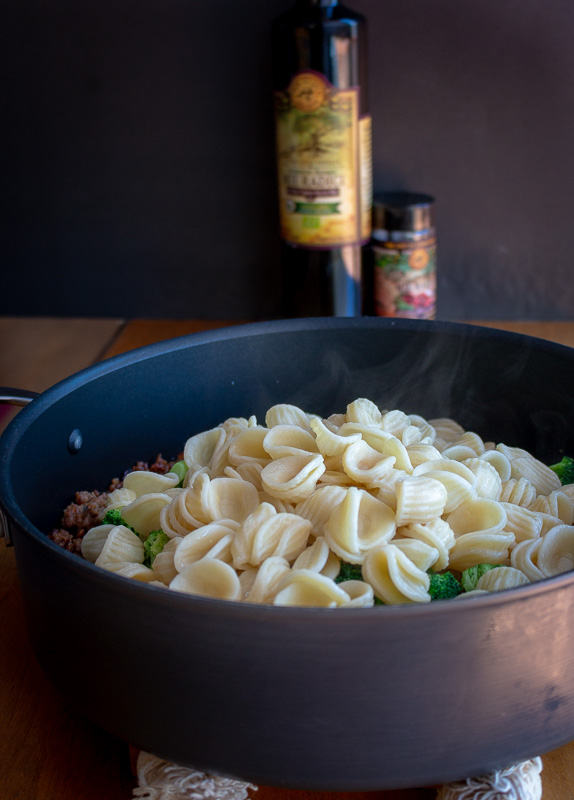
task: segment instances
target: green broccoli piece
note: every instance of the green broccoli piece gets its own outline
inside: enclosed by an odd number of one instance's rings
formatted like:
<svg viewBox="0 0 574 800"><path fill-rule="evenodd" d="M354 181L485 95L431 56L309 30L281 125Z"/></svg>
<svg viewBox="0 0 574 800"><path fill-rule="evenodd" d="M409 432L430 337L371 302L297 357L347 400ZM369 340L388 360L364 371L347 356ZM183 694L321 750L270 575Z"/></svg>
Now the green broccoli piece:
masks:
<svg viewBox="0 0 574 800"><path fill-rule="evenodd" d="M169 540L169 538L161 529L152 531L144 542L144 565L151 568L156 556L162 551L165 545Z"/></svg>
<svg viewBox="0 0 574 800"><path fill-rule="evenodd" d="M120 509L116 508L115 509L111 509L106 512L101 521L102 524L121 525L125 525L125 522L122 517Z"/></svg>
<svg viewBox="0 0 574 800"><path fill-rule="evenodd" d="M463 589L460 583L455 577L452 572L436 573L429 571L430 582L428 592L432 600L436 600L447 599L455 597L462 593Z"/></svg>
<svg viewBox="0 0 574 800"><path fill-rule="evenodd" d="M179 461L174 463L169 472L176 474L178 476L179 480L177 487L183 487L183 481L188 470L188 468L185 461Z"/></svg>
<svg viewBox="0 0 574 800"><path fill-rule="evenodd" d="M335 583L340 583L349 580L363 580L361 566L360 564L353 564L346 562L341 562L339 573L335 579Z"/></svg>
<svg viewBox="0 0 574 800"><path fill-rule="evenodd" d="M481 576L490 570L500 566L501 565L493 564L484 563L468 568L462 572L461 581L462 587L465 592L469 592L474 590L478 581Z"/></svg>
<svg viewBox="0 0 574 800"><path fill-rule="evenodd" d="M574 483L574 458L568 456L564 456L561 461L556 464L549 466L559 477L562 485Z"/></svg>
<svg viewBox="0 0 574 800"><path fill-rule="evenodd" d="M124 520L121 514L121 509L111 509L106 512L101 521L101 524L121 525L129 529L141 539L142 538L138 532Z"/></svg>

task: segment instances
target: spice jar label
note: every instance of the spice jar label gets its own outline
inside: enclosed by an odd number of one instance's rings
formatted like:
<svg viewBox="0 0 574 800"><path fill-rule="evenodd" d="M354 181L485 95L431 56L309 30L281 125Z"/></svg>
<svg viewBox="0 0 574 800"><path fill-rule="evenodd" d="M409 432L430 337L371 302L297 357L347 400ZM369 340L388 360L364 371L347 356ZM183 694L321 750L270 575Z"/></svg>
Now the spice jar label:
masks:
<svg viewBox="0 0 574 800"><path fill-rule="evenodd" d="M366 196L368 190L363 188L369 181L365 168L361 169L360 151L360 138L366 142L370 139L369 128L365 122L359 127L358 106L358 89L337 90L322 74L305 70L295 75L286 90L275 93L275 100L281 235L284 240L303 247L324 249L364 241L370 236L366 223L361 220L361 195Z"/></svg>
<svg viewBox="0 0 574 800"><path fill-rule="evenodd" d="M374 288L375 312L377 316L428 319L434 319L436 312L436 243L433 236L426 239L408 243L390 242L372 246L374 266Z"/></svg>

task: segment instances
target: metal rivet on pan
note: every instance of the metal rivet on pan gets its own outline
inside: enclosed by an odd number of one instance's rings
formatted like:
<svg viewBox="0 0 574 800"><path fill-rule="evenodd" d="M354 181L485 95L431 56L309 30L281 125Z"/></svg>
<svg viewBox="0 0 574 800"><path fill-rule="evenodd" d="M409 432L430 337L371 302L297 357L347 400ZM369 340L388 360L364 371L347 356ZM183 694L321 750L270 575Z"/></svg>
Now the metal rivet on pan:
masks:
<svg viewBox="0 0 574 800"><path fill-rule="evenodd" d="M71 455L78 453L82 446L83 442L83 438L80 429L74 429L69 437L67 446L69 451Z"/></svg>

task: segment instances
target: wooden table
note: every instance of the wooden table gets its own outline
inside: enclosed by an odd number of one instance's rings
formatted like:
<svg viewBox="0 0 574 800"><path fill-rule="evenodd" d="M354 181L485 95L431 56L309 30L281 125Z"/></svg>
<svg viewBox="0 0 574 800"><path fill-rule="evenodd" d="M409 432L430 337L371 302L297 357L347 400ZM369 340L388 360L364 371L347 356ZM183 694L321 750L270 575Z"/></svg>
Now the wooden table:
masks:
<svg viewBox="0 0 574 800"><path fill-rule="evenodd" d="M130 798L134 783L127 746L78 715L55 691L36 663L27 638L13 551L0 542L0 622L2 633L2 650L0 654L0 798L26 800L124 800ZM149 343L232 323L194 320L109 320L0 318L0 385L42 391L57 381L96 361ZM574 800L574 742L544 756L543 784L545 800ZM486 322L478 323L553 340L574 347L574 322L541 323L533 322ZM430 788L399 791L331 796L345 800L403 800L434 800L435 791ZM328 800L328 794L280 790L262 787L255 796L262 800ZM81 681L82 675L75 675L71 664L71 679Z"/></svg>

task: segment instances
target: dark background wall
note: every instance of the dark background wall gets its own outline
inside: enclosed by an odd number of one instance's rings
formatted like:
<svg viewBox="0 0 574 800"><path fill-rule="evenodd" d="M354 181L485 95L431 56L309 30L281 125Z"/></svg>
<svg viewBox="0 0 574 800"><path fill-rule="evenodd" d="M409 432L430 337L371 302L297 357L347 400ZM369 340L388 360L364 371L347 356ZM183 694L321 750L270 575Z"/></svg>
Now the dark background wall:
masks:
<svg viewBox="0 0 574 800"><path fill-rule="evenodd" d="M3 103L5 212L1 215L2 314L234 318L269 317L277 307L279 278L269 33L271 18L291 6L291 0L1 0L5 94ZM428 191L436 196L439 245L439 317L574 319L574 3L569 0L350 0L349 5L367 16L370 24L370 89L374 129L374 189Z"/></svg>

